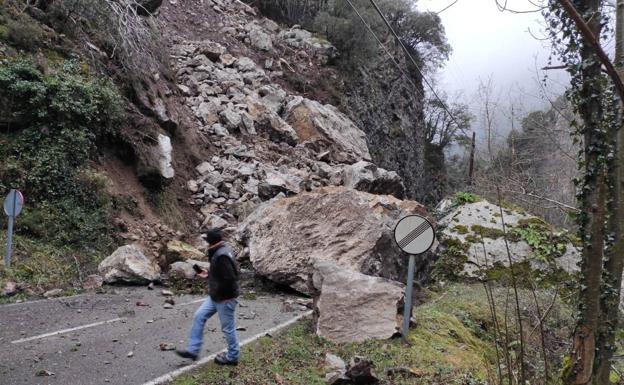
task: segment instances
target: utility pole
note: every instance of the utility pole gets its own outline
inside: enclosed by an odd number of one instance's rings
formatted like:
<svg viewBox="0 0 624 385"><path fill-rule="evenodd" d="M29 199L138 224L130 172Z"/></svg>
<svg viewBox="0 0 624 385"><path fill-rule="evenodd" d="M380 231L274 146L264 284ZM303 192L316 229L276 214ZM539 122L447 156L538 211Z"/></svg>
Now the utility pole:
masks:
<svg viewBox="0 0 624 385"><path fill-rule="evenodd" d="M472 139L470 157L469 169L468 186L472 186L473 181L474 165L475 150L476 144L475 145L476 139L476 134L473 130Z"/></svg>

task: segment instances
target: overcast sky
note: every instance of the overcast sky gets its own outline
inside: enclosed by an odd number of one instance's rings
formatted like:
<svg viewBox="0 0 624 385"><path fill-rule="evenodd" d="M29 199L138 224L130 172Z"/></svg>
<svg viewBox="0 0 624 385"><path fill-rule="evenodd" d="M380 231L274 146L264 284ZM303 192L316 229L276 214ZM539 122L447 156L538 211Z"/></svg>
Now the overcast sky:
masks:
<svg viewBox="0 0 624 385"><path fill-rule="evenodd" d="M543 76L543 72L535 70L546 65L550 50L548 44L533 37L529 31L538 36L543 36L541 13L515 14L499 11L494 0L459 0L456 4L440 14L445 27L448 40L453 49L450 59L438 77L442 88L452 97L458 91L463 92L463 100L470 103L474 113L478 115L480 108L476 95L480 80L487 80L490 76L497 90L501 105L508 106L510 101L516 101L517 109L526 111L544 107L548 102L539 98L540 88L537 81ZM563 71L550 71L548 87L551 96L562 93L568 79ZM453 2L453 0L418 0L417 8L438 12ZM521 10L534 9L527 0L507 0L508 8Z"/></svg>

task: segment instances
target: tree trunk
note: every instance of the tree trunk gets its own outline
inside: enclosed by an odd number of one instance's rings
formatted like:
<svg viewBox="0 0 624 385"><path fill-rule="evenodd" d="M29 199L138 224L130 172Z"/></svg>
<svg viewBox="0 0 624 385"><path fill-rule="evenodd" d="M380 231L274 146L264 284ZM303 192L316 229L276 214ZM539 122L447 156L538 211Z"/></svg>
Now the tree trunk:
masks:
<svg viewBox="0 0 624 385"><path fill-rule="evenodd" d="M608 251L603 269L603 288L602 315L599 344L598 342L599 362L596 376L599 383L608 384L611 370L611 360L615 347L615 331L618 325L619 315L620 292L622 281L622 274L624 267L624 216L624 129L622 125L624 100L620 100L619 120L620 125L617 130L613 130L616 157L610 170L609 182L613 184L611 215L608 225L608 234L613 234L613 243ZM615 65L621 78L624 73L624 0L618 0L616 8L616 19L615 36L616 42Z"/></svg>
<svg viewBox="0 0 624 385"><path fill-rule="evenodd" d="M603 91L599 83L601 75L601 66L598 56L588 40L583 38L580 53L583 64L581 71L582 76L580 112L584 124L585 168L581 201L581 210L584 217L581 221L581 233L583 240L583 248L581 270L582 275L579 308L579 316L574 334L570 366L564 376L564 383L579 385L594 382L594 367L596 347L600 318L600 296L603 255L606 190L604 166L602 159L604 147L604 135L601 122L602 114L602 107L601 103ZM575 1L579 13L585 17L594 36L601 36L600 0Z"/></svg>

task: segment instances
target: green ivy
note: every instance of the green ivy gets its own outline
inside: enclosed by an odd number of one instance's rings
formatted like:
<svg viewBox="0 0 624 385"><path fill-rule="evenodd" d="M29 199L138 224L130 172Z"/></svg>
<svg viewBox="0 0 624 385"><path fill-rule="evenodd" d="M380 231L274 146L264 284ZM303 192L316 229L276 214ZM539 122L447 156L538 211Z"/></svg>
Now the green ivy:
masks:
<svg viewBox="0 0 624 385"><path fill-rule="evenodd" d="M558 235L551 232L547 225L534 222L535 221L528 221L524 223L520 223L518 227L511 227L510 234L524 240L532 249L534 257L538 260L544 262L551 262L560 257L567 251L567 244L570 242L568 238L562 235Z"/></svg>

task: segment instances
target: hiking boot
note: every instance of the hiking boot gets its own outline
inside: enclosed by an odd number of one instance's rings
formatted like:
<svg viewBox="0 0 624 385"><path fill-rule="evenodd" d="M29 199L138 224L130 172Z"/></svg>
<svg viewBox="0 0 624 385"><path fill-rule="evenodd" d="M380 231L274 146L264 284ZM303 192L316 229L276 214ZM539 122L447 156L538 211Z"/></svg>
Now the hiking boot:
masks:
<svg viewBox="0 0 624 385"><path fill-rule="evenodd" d="M220 354L215 357L214 362L219 365L229 365L234 366L238 365L238 360L229 360L225 354Z"/></svg>
<svg viewBox="0 0 624 385"><path fill-rule="evenodd" d="M194 361L195 361L198 359L198 355L190 352L186 350L176 350L176 354L181 357L184 358L190 359Z"/></svg>

